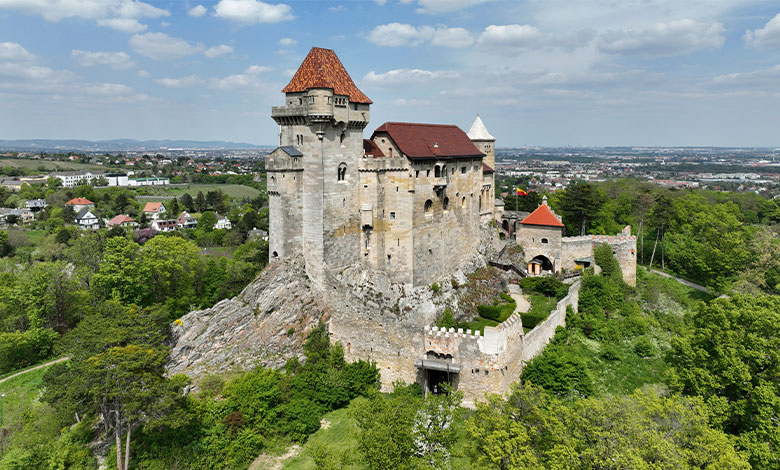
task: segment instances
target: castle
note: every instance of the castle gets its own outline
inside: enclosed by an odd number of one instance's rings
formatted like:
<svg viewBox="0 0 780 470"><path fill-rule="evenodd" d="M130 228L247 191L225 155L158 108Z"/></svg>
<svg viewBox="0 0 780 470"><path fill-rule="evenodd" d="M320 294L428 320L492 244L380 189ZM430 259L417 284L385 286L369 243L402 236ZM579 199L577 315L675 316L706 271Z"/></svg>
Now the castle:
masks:
<svg viewBox="0 0 780 470"><path fill-rule="evenodd" d="M285 106L273 107L271 116L280 126L279 147L267 156L269 207L270 255L271 261L300 254L304 256L307 275L318 285L324 285L328 275L352 265L386 273L393 283L427 285L455 270L478 247L480 222L494 219L494 140L478 116L468 135L456 126L394 122L387 122L375 130L369 140L362 137L369 120L371 100L357 88L333 50L313 47L285 89Z"/></svg>
<svg viewBox="0 0 780 470"><path fill-rule="evenodd" d="M468 133L453 125L388 122L381 125L365 140L363 133L369 121L371 100L359 90L333 51L314 47L283 91L286 105L272 108L271 116L279 126L279 147L267 155L270 263L302 257L308 279L319 289L329 288L331 279L348 269L359 268L364 272L379 274L393 286L397 304L416 295L415 288L450 278L480 251L484 229L494 220L524 248L524 266L513 269L522 276L575 270L593 264L593 247L603 242L611 245L621 265L626 282L635 283L636 237L631 236L629 226L618 236L563 237L562 220L544 203L531 214L507 214L494 199L495 140L478 115ZM347 360L372 358L380 369L383 388L388 390L394 381L418 382L431 391L443 380L463 391L467 405L486 392L504 392L518 378L526 362L539 353L565 320L567 307L577 308L579 280L575 282L547 319L526 333L518 312L502 323L481 332L445 330L432 326L439 315L430 297L393 313L364 298L370 309L362 314L334 309L329 321L330 335L343 343Z"/></svg>

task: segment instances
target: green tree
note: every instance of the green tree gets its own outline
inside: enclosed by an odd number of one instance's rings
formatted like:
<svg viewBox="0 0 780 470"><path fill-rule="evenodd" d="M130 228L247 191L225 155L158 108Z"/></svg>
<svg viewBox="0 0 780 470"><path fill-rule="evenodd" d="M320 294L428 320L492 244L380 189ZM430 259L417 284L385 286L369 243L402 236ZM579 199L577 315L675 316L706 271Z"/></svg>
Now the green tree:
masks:
<svg viewBox="0 0 780 470"><path fill-rule="evenodd" d="M605 243L597 246L594 250L594 261L602 270L602 275L620 282L623 280L621 267L614 255L611 247Z"/></svg>
<svg viewBox="0 0 780 470"><path fill-rule="evenodd" d="M559 209L567 227L576 227L580 235L585 235L591 222L595 219L606 200L606 196L602 190L590 183L580 182L575 182L567 187L562 193L559 199Z"/></svg>
<svg viewBox="0 0 780 470"><path fill-rule="evenodd" d="M777 424L780 414L780 338L777 334L777 326L780 321L780 297L762 295L757 297L737 295L731 298L718 298L692 316L692 329L685 335L673 338L669 359L673 367L670 384L676 390L688 395L701 396L711 407L713 423L722 429L737 436L737 444L750 453L753 468L778 469L780 465L776 451L780 446L780 429Z"/></svg>
<svg viewBox="0 0 780 470"><path fill-rule="evenodd" d="M14 248L10 244L8 239L8 235L7 231L0 230L0 257L8 256L12 254Z"/></svg>
<svg viewBox="0 0 780 470"><path fill-rule="evenodd" d="M171 313L186 311L193 302L195 281L200 271L200 259L198 255L198 248L191 242L179 237L157 236L146 242L140 251L139 265L142 278L150 280L145 287L148 297L148 302L162 303L171 302L167 307Z"/></svg>
<svg viewBox="0 0 780 470"><path fill-rule="evenodd" d="M194 206L198 212L202 212L206 210L207 208L207 202L205 197L202 191L199 191L196 197L194 202Z"/></svg>
<svg viewBox="0 0 780 470"><path fill-rule="evenodd" d="M214 230L214 226L217 222L217 217L215 213L211 211L204 211L198 220L198 228L203 231L210 232Z"/></svg>
<svg viewBox="0 0 780 470"><path fill-rule="evenodd" d="M93 277L93 285L102 298L109 298L132 303L141 303L147 288L146 284L148 271L142 270L139 259L140 246L124 237L115 237L107 240L105 250L98 271Z"/></svg>
<svg viewBox="0 0 780 470"><path fill-rule="evenodd" d="M181 203L187 211L191 211L190 212L194 211L195 205L194 207L194 202L192 196L188 193L186 193L181 196Z"/></svg>

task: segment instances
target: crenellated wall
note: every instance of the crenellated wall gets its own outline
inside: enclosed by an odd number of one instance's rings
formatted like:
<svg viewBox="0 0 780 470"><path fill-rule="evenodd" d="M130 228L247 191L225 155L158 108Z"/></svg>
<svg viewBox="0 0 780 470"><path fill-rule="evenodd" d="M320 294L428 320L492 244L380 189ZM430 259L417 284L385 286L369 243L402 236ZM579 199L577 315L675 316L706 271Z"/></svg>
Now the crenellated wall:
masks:
<svg viewBox="0 0 780 470"><path fill-rule="evenodd" d="M626 226L618 236L594 235L591 236L593 249L598 245L606 243L611 246L616 259L620 265L622 272L624 281L631 286L636 286L636 262L637 252L636 248L637 240L636 236L631 235L631 226Z"/></svg>
<svg viewBox="0 0 780 470"><path fill-rule="evenodd" d="M460 371L454 379L455 388L464 393L464 406L472 406L475 400L483 397L485 393L504 393L518 379L525 365L541 352L554 335L557 327L565 325L567 307L571 305L576 312L579 295L580 281L576 280L569 289L567 296L561 299L545 321L540 323L525 335L520 314L515 312L504 322L495 327L485 327L483 334L469 330L426 326L424 332L425 354L427 358L442 358L460 366Z"/></svg>

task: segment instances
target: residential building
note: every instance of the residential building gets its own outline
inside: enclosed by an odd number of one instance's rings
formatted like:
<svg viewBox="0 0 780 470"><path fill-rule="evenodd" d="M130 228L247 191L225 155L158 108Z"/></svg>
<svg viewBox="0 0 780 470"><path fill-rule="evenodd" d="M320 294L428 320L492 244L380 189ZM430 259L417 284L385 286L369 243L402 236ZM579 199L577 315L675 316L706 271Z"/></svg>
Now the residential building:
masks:
<svg viewBox="0 0 780 470"><path fill-rule="evenodd" d="M144 207L143 212L148 218L154 219L158 219L162 214L166 213L166 208L162 202L147 202Z"/></svg>
<svg viewBox="0 0 780 470"><path fill-rule="evenodd" d="M84 209L94 209L95 207L93 202L85 198L74 198L65 203L65 205L70 207L77 213Z"/></svg>
<svg viewBox="0 0 780 470"><path fill-rule="evenodd" d="M97 216L88 208L83 208L77 215L75 219L76 224L83 229L96 230L100 228L99 222Z"/></svg>

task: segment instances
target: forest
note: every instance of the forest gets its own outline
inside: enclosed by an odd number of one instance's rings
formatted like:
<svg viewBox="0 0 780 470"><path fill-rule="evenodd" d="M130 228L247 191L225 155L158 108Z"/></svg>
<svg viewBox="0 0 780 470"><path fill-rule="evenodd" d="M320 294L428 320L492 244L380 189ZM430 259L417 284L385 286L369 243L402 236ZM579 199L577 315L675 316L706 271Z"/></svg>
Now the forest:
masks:
<svg viewBox="0 0 780 470"><path fill-rule="evenodd" d="M133 231L72 232L65 238L61 224L43 222L44 235L33 245L19 244L12 233L0 230L0 374L6 375L54 358L67 360L0 383L0 393L6 394L5 415L0 422L0 469L95 469L102 463L109 469L247 469L260 456L278 459L283 468L320 469L648 469L780 469L780 342L775 329L780 320L780 267L777 234L780 210L775 201L751 194L669 190L629 179L602 183L576 183L547 197L571 233L614 234L628 224L639 238L638 263L708 286L706 294L639 268L636 288L626 285L610 249L599 248L595 256L601 272L583 272L579 302L543 353L528 364L520 379L506 395L487 395L472 409L462 407L458 391L424 397L420 385L397 383L392 393L379 393L377 368L372 362L346 362L341 344L330 344L325 325L313 325L308 332L302 360L291 360L280 370L264 369L207 376L194 385L188 377L165 375L172 326L182 314L232 296L250 282L267 261L267 245L246 238L237 227L231 256L205 254L199 233L173 233L138 239ZM505 203L535 207L542 196L534 193ZM229 209L239 207L236 225L253 209L223 198ZM104 200L114 205L117 195ZM296 454L280 459L290 449Z"/></svg>

